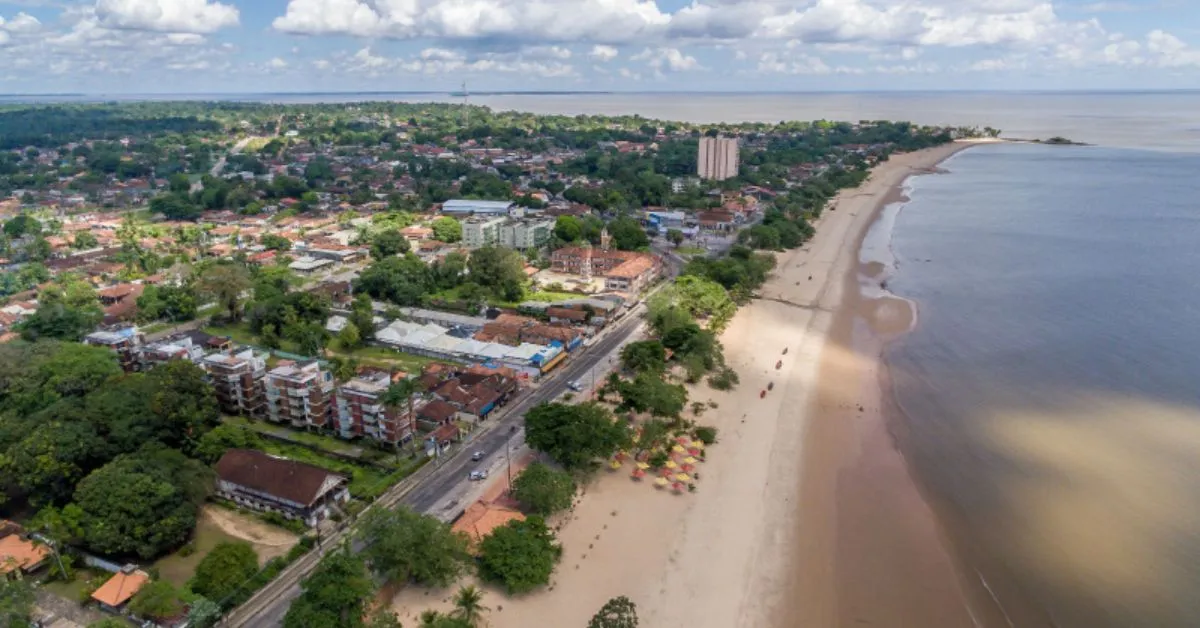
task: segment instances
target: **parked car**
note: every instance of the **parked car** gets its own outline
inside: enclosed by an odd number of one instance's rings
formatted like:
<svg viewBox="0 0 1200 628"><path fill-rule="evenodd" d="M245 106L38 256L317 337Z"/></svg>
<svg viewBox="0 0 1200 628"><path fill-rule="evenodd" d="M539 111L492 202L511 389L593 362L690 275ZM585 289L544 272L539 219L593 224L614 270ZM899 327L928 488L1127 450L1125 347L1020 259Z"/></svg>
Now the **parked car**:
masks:
<svg viewBox="0 0 1200 628"><path fill-rule="evenodd" d="M486 479L488 476L488 472L485 470L478 470L472 471L469 475L469 479L472 481L480 481Z"/></svg>
<svg viewBox="0 0 1200 628"><path fill-rule="evenodd" d="M474 451L471 457L471 461L478 461L482 460L485 456L485 452L481 451Z"/></svg>
<svg viewBox="0 0 1200 628"><path fill-rule="evenodd" d="M578 380L574 380L567 384L568 388L576 392L580 392L583 390L583 386Z"/></svg>

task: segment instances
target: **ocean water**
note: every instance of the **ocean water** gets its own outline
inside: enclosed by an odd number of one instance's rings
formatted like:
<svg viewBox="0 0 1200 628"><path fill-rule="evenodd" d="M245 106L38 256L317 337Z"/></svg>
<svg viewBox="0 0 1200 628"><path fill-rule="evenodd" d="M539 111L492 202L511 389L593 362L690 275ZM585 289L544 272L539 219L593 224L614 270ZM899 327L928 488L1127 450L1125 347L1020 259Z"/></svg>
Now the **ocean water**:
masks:
<svg viewBox="0 0 1200 628"><path fill-rule="evenodd" d="M1008 138L1043 139L1059 135L1079 141L1117 147L1137 147L1176 151L1200 151L1200 91L1134 92L961 92L658 93L654 92L471 94L469 102L499 110L514 110L545 114L640 115L651 118L702 123L729 122L773 122L783 120L908 120L919 124L992 127L1001 129ZM253 101L287 103L337 103L366 101L463 102L448 92L382 92L276 93L115 94L0 95L0 103L178 100Z"/></svg>
<svg viewBox="0 0 1200 628"><path fill-rule="evenodd" d="M891 248L897 265L888 289L917 303L918 326L886 351L904 421L902 447L920 482L944 517L952 539L1019 626L1122 627L1200 626L1200 441L1200 194L1200 155L1109 148L1007 145L973 148L944 163L949 173L910 178L910 200L896 217Z"/></svg>

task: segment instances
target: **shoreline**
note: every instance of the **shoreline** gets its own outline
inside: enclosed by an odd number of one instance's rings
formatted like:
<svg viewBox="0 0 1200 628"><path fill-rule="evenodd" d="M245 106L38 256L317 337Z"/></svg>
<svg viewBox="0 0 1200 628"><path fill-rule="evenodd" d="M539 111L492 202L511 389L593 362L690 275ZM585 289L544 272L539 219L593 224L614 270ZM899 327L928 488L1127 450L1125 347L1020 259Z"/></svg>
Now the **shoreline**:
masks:
<svg viewBox="0 0 1200 628"><path fill-rule="evenodd" d="M930 502L924 497L897 443L904 422L899 421L883 353L886 343L910 331L916 323L916 304L886 292L886 282L894 263L890 254L890 227L885 234L889 262L861 260L865 242L890 205L907 202L906 185L909 177L947 172L938 165L952 156L979 143L962 142L930 153L903 173L894 173L859 224L840 276L829 276L829 282L841 282L841 298L832 304L833 314L820 360L817 394L810 407L809 425L804 435L800 495L792 533L798 541L787 586L796 595L775 610L773 626L809 625L968 626L993 625L990 612L980 612L978 599Z"/></svg>
<svg viewBox="0 0 1200 628"><path fill-rule="evenodd" d="M924 583L905 561L852 566L834 546L856 536L838 533L840 506L835 488L851 453L860 461L863 449L853 424L830 421L846 408L826 407L830 369L852 353L842 350L843 333L853 329L843 300L858 293L859 251L867 229L908 177L924 171L972 144L960 142L896 156L872 170L871 177L858 188L842 191L817 223L817 234L803 248L778 254L778 266L759 294L779 299L759 299L740 309L722 335L727 361L740 374L741 384L731 391L715 391L703 383L689 387L689 400L717 404L694 421L719 428L718 442L697 470L697 492L674 495L630 480L627 472L605 472L587 484L575 507L554 521L564 555L546 591L513 598L485 586L491 628L524 628L531 625L582 626L608 599L625 594L636 604L641 625L722 628L826 627L854 623L840 581L859 591L879 612L868 613L875 625L925 627L972 625L936 527L918 543L868 534L870 552L884 553L910 545L936 557ZM448 606L449 591L407 588L391 601L406 624L425 608ZM907 471L885 429L875 429L868 454L892 452L894 477L908 479ZM866 531L895 521L869 512L848 521ZM845 378L854 391L881 391L875 370L867 378ZM930 594L914 594L912 584L928 591L930 582L945 583ZM935 621L923 621L934 608L949 609ZM910 480L908 493L924 505ZM934 521L926 506L922 520Z"/></svg>

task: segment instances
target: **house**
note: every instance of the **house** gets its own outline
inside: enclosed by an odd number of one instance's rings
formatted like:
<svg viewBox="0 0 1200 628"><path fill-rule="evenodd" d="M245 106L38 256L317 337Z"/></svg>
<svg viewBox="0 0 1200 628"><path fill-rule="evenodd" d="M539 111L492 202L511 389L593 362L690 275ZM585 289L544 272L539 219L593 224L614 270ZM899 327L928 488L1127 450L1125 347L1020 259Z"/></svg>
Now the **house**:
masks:
<svg viewBox="0 0 1200 628"><path fill-rule="evenodd" d="M137 311L137 301L144 291L144 285L137 283L123 283L97 290L97 295L103 306L105 324L113 324L118 322L132 320Z"/></svg>
<svg viewBox="0 0 1200 628"><path fill-rule="evenodd" d="M428 430L436 430L444 426L451 424L458 416L458 408L444 400L436 399L421 407L417 412L417 419L420 426Z"/></svg>
<svg viewBox="0 0 1200 628"><path fill-rule="evenodd" d="M200 362L207 351L218 350L228 350L231 346L231 340L227 337L213 336L198 330L181 333L159 341L145 344L139 351L139 364L140 370L145 371L158 365L172 360L181 359L196 363Z"/></svg>
<svg viewBox="0 0 1200 628"><path fill-rule="evenodd" d="M347 478L316 466L247 449L230 449L222 456L215 468L217 476L217 495L241 506L260 511L277 513L287 518L300 520L313 527L331 514L330 508L346 502L350 499Z"/></svg>
<svg viewBox="0 0 1200 628"><path fill-rule="evenodd" d="M736 216L733 212L721 211L710 211L708 212L702 212L697 215L699 227L702 231L713 233L728 233L736 229Z"/></svg>
<svg viewBox="0 0 1200 628"><path fill-rule="evenodd" d="M22 536L20 526L11 522L0 520L0 578L15 579L20 579L42 567L48 560L51 555L50 549L46 546L35 542Z"/></svg>
<svg viewBox="0 0 1200 628"><path fill-rule="evenodd" d="M126 603L144 586L150 581L150 575L133 565L125 565L90 596L105 610L112 612L120 612Z"/></svg>
<svg viewBox="0 0 1200 628"><path fill-rule="evenodd" d="M587 311L580 309L571 309L559 307L549 307L545 311L551 323L583 324L588 321L589 315Z"/></svg>
<svg viewBox="0 0 1200 628"><path fill-rule="evenodd" d="M303 256L296 259L288 265L290 269L302 275L311 275L321 270L333 267L337 263L330 259L307 256Z"/></svg>

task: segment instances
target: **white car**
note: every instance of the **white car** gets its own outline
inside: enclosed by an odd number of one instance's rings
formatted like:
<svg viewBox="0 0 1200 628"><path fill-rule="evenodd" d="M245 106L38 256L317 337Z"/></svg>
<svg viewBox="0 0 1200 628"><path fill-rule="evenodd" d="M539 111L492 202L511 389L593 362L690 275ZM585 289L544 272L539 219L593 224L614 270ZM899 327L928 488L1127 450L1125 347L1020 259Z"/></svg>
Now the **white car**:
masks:
<svg viewBox="0 0 1200 628"><path fill-rule="evenodd" d="M472 454L471 459L473 461L478 461L482 460L485 456L485 452L481 451L476 451Z"/></svg>
<svg viewBox="0 0 1200 628"><path fill-rule="evenodd" d="M473 471L469 474L469 480L474 481L480 481L486 479L488 476L488 472L485 470L479 470Z"/></svg>

